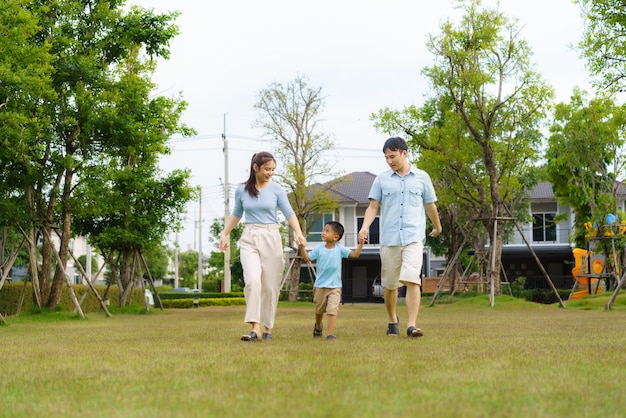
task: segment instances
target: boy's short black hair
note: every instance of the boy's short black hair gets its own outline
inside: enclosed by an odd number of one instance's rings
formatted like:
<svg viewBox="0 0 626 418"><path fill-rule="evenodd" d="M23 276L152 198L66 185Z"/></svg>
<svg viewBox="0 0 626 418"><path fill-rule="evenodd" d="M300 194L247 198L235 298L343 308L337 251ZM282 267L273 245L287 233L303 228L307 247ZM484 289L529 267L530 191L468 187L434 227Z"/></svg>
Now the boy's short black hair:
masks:
<svg viewBox="0 0 626 418"><path fill-rule="evenodd" d="M383 152L384 152L388 149L392 151L408 151L408 147L404 139L400 137L391 137L385 141L383 148Z"/></svg>
<svg viewBox="0 0 626 418"><path fill-rule="evenodd" d="M336 221L329 221L325 224L331 227L335 233L339 236L339 241L343 236L344 232L344 228L342 224Z"/></svg>

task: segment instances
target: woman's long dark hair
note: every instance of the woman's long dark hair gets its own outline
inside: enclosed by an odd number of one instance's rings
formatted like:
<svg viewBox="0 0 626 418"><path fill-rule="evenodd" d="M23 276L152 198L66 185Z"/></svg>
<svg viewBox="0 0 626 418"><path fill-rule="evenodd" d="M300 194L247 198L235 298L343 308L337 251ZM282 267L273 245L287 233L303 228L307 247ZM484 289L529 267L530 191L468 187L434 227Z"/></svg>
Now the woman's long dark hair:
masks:
<svg viewBox="0 0 626 418"><path fill-rule="evenodd" d="M268 152L258 152L253 155L251 160L250 169L250 174L248 179L245 183L244 190L249 193L250 196L256 198L258 197L259 191L256 186L256 172L254 168L255 163L259 170L263 165L269 161L276 161L272 154Z"/></svg>

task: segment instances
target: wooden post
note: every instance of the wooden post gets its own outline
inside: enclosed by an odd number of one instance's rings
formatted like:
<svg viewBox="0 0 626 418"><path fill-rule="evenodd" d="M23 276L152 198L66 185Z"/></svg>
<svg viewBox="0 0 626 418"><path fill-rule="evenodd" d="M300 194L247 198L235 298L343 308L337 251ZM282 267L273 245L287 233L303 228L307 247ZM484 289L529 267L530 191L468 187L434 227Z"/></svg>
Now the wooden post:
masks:
<svg viewBox="0 0 626 418"><path fill-rule="evenodd" d="M83 312L79 302L73 289L71 281L64 266L62 265L62 261L60 255L58 251L54 245L51 245L52 248L55 254L57 260L58 266L62 271L65 277L68 290L71 299L74 304L76 310L79 314L82 319L85 319L85 316ZM50 238L46 230L42 229L43 232Z"/></svg>
<svg viewBox="0 0 626 418"><path fill-rule="evenodd" d="M561 307L565 308L566 306L564 302L561 298L559 294L550 277L544 268L541 262L529 243L517 221L518 220L512 219L517 229L535 260L541 271L548 281L551 287L558 299L560 303ZM513 217L513 216L508 207L505 207L510 216Z"/></svg>
<svg viewBox="0 0 626 418"><path fill-rule="evenodd" d="M70 254L76 265L81 273L85 278L89 288L93 292L95 296L98 300L107 317L113 317L109 311L103 298L99 294L93 285L93 283L89 280L87 275L85 271L72 252L70 250ZM87 291L86 293L82 296L87 296ZM83 304L79 301L79 305Z"/></svg>
<svg viewBox="0 0 626 418"><path fill-rule="evenodd" d="M497 218L494 218L494 224L492 240L491 244L493 248L491 256L490 284L489 303L492 308L495 303L495 291L494 286L495 288L494 276L496 260L495 261L496 248L497 244L495 243L496 239L497 229Z"/></svg>
<svg viewBox="0 0 626 418"><path fill-rule="evenodd" d="M155 297L159 307L162 311L164 308L162 302L154 284L154 282L144 257L142 253L140 252L139 251L139 255L143 265L146 270L151 288L154 293L154 297Z"/></svg>
<svg viewBox="0 0 626 418"><path fill-rule="evenodd" d="M433 306L436 300L437 299L445 281L449 268L455 264L463 249L466 242L466 237L464 239L453 257L444 270L441 280L439 282L436 290L429 306Z"/></svg>

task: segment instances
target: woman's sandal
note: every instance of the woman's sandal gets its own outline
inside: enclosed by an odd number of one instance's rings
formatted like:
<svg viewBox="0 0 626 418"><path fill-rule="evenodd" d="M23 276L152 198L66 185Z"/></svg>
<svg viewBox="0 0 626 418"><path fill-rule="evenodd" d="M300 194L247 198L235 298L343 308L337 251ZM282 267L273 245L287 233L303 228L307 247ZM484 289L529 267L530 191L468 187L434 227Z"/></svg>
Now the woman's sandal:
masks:
<svg viewBox="0 0 626 418"><path fill-rule="evenodd" d="M254 331L252 331L248 334L246 334L241 337L241 341L245 341L247 342L251 341L253 342L258 340L258 336L256 332Z"/></svg>
<svg viewBox="0 0 626 418"><path fill-rule="evenodd" d="M272 335L273 334L269 333L264 332L263 334L262 332L262 339L265 340L272 340Z"/></svg>
<svg viewBox="0 0 626 418"><path fill-rule="evenodd" d="M411 326L407 328L407 336L410 337L421 337L423 336L423 332L420 328L416 328L416 327Z"/></svg>

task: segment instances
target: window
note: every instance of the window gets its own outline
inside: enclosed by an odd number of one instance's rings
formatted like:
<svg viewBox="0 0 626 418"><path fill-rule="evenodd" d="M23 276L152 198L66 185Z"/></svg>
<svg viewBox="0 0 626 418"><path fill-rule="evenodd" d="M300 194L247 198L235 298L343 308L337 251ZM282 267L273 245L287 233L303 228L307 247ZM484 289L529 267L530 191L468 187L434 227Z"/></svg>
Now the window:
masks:
<svg viewBox="0 0 626 418"><path fill-rule="evenodd" d="M554 221L555 213L533 213L533 241L538 242L557 242L556 225Z"/></svg>
<svg viewBox="0 0 626 418"><path fill-rule="evenodd" d="M322 240L321 235L323 230L326 223L333 220L333 214L324 214L322 215L317 215L308 219L309 222L313 220L313 222L307 236L307 241L316 242L321 242Z"/></svg>
<svg viewBox="0 0 626 418"><path fill-rule="evenodd" d="M379 218L377 216L372 223L369 228L369 232L367 244L380 244ZM357 217L357 231L361 231L360 230L363 224L363 217Z"/></svg>

